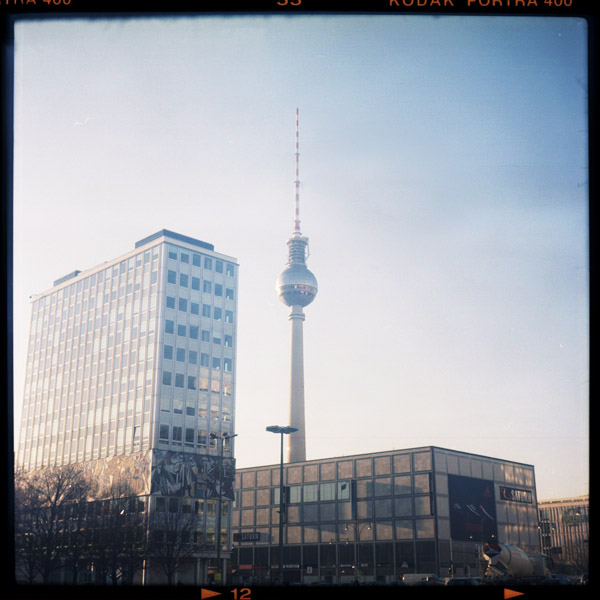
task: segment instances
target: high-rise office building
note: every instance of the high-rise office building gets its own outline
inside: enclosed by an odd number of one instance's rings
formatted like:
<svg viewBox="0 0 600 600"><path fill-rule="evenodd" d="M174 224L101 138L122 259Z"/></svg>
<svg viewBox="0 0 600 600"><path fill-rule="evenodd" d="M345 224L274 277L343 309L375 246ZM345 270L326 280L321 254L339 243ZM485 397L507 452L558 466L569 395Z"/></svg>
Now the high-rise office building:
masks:
<svg viewBox="0 0 600 600"><path fill-rule="evenodd" d="M215 557L216 528L220 526L225 559L230 537L229 519L234 472L233 447L235 403L235 364L238 266L235 258L216 252L213 245L164 229L136 243L133 251L85 271L76 271L56 281L50 290L33 296L22 416L16 465L27 472L74 463L83 465L102 488L118 477L124 478L149 511L173 509L196 515L196 539L203 549L197 556L194 579L205 580L208 560Z"/></svg>

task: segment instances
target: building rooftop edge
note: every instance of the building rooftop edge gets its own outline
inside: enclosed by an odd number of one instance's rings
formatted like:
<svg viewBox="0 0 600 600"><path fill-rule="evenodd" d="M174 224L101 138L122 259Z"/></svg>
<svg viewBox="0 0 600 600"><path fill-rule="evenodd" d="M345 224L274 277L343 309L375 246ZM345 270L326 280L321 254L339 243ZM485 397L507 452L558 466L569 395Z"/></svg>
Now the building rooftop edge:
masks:
<svg viewBox="0 0 600 600"><path fill-rule="evenodd" d="M209 250L214 251L214 245L204 241L171 231L172 230L162 229L155 233L135 243L135 247L136 249L160 237L168 237L176 240L185 242Z"/></svg>
<svg viewBox="0 0 600 600"><path fill-rule="evenodd" d="M589 493L579 495L548 499L538 499L538 505L553 503L561 503L574 502L589 501Z"/></svg>
<svg viewBox="0 0 600 600"><path fill-rule="evenodd" d="M55 280L52 286L41 292L35 293L30 295L30 300L35 300L56 291L58 287L80 276L84 277L105 268L110 264L115 263L128 257L144 246L163 237L168 238L192 245L209 251L223 259L238 265L237 258L218 252L214 250L214 245L168 230L163 229L135 243L134 249L125 253L86 269L81 270L77 269Z"/></svg>
<svg viewBox="0 0 600 600"><path fill-rule="evenodd" d="M517 461L494 457L463 451L441 447L433 445L405 448L395 448L390 450L369 452L337 456L331 456L289 463L284 463L284 467L287 467L323 461L345 459L389 454L395 452L411 452L419 450L439 450L445 452L456 453L462 455L513 463L535 469L534 465ZM240 471L273 467L279 468L280 462L267 464L244 467L236 467L236 471Z"/></svg>

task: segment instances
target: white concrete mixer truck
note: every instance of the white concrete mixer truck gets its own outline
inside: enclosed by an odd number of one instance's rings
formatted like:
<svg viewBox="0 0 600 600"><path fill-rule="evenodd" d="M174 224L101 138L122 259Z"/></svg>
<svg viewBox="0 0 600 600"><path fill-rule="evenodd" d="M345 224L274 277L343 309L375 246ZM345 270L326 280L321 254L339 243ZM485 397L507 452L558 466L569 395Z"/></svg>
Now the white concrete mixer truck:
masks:
<svg viewBox="0 0 600 600"><path fill-rule="evenodd" d="M485 575L487 579L492 581L515 580L520 580L526 583L541 583L551 578L553 565L552 559L544 554L528 554L513 544L500 544L493 542L485 545L483 557L487 562L487 567Z"/></svg>

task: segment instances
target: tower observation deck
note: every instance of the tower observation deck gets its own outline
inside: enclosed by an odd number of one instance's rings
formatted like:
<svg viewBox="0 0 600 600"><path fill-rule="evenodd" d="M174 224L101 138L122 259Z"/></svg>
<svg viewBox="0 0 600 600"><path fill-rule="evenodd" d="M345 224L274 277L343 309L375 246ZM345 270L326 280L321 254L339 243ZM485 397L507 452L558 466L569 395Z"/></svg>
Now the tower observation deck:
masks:
<svg viewBox="0 0 600 600"><path fill-rule="evenodd" d="M291 308L289 316L291 323L291 368L289 410L289 425L295 427L297 431L287 436L288 444L286 458L288 463L306 461L304 391L303 347L303 322L305 318L303 308L310 304L316 296L318 289L316 278L306 265L308 254L308 238L303 236L300 230L299 207L299 173L298 108L296 114L296 145L295 162L296 168L294 208L295 212L293 231L287 242L288 248L288 263L277 279L276 290L279 298L283 303Z"/></svg>

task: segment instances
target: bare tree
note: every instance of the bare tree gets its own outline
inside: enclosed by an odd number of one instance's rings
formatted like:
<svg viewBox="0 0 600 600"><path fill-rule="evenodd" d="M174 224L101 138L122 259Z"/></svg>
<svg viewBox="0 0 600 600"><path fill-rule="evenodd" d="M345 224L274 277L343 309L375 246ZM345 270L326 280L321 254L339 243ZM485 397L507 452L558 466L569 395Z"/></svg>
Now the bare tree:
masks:
<svg viewBox="0 0 600 600"><path fill-rule="evenodd" d="M91 558L103 584L108 578L114 586L120 583L132 583L135 572L140 570L147 551L147 530L146 515L142 500L136 496L130 485L125 481L116 481L90 511L91 515L88 519L88 528L91 541Z"/></svg>
<svg viewBox="0 0 600 600"><path fill-rule="evenodd" d="M62 467L55 467L27 473L17 473L15 477L15 534L16 560L19 570L28 582L33 582L39 575L45 585L49 582L52 572L60 566L67 553L67 549L70 542L70 526L69 515L72 506L86 502L93 493L95 487L78 465L67 465Z"/></svg>
<svg viewBox="0 0 600 600"><path fill-rule="evenodd" d="M185 513L180 510L171 510L157 511L153 513L150 522L151 535L150 540L149 554L153 563L157 565L167 578L168 585L172 585L177 573L188 560L194 556L196 549L193 539L195 524L195 516L190 513Z"/></svg>

